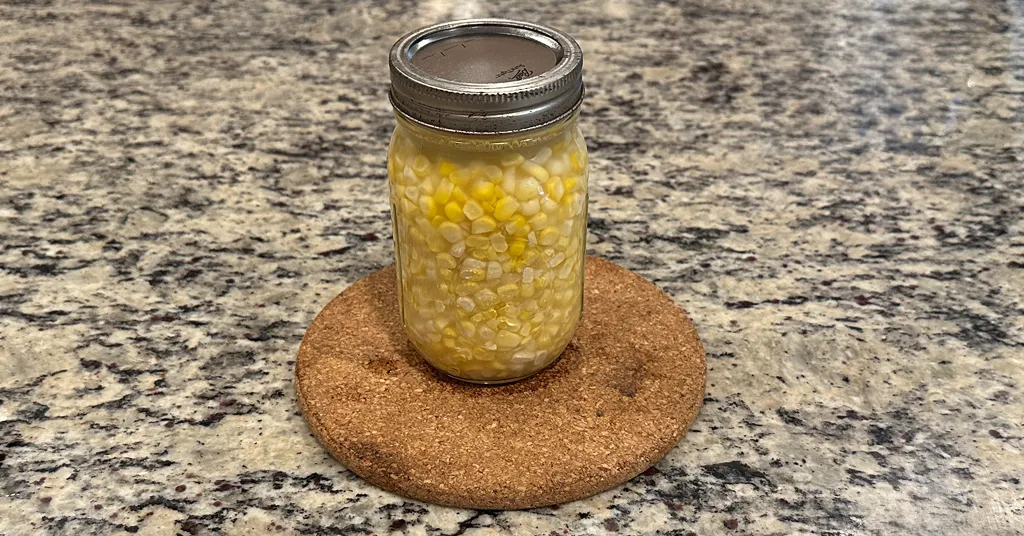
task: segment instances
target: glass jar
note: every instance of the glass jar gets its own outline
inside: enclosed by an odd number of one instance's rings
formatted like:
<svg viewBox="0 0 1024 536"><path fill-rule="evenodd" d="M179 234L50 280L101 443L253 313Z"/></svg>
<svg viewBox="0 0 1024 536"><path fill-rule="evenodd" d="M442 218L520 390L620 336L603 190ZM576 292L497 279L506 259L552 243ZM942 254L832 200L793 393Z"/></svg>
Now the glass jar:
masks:
<svg viewBox="0 0 1024 536"><path fill-rule="evenodd" d="M583 268L586 244L588 182L586 145L576 121L583 94L581 50L569 36L547 27L514 21L479 19L430 26L398 40L391 53L391 97L398 121L388 155L389 184L402 321L411 343L432 366L456 378L477 383L505 383L530 376L555 361L571 340L582 312Z"/></svg>

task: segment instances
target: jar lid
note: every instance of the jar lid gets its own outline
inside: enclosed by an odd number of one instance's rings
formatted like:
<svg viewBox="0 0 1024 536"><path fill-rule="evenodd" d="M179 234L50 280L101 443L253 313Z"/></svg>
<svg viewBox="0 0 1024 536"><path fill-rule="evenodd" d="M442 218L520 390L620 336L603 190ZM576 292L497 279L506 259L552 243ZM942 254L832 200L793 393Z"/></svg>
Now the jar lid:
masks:
<svg viewBox="0 0 1024 536"><path fill-rule="evenodd" d="M389 61L391 76L390 99L397 113L407 119L433 128L457 133L486 134L514 133L543 127L570 115L579 107L583 97L582 68L582 51L577 42L563 32L538 24L502 19L469 19L432 25L410 33L398 40L390 51Z"/></svg>

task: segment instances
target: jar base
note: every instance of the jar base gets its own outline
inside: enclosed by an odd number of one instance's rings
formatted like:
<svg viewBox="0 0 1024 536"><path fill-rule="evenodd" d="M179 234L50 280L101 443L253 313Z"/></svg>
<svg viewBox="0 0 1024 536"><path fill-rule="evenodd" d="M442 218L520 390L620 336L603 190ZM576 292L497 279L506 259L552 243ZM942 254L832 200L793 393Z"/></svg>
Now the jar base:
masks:
<svg viewBox="0 0 1024 536"><path fill-rule="evenodd" d="M552 366L560 360L564 351L549 363L542 367L525 375L509 379L489 380L470 379L455 375L431 364L428 360L424 359L433 369L448 377L461 382L485 386L497 386L510 384L524 380L542 372Z"/></svg>

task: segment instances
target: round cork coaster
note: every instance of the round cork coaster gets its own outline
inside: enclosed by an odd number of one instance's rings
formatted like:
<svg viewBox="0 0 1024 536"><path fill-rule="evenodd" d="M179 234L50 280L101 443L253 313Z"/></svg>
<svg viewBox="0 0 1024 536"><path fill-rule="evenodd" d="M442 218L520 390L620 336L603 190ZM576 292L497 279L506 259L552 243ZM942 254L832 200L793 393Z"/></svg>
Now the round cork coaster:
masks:
<svg viewBox="0 0 1024 536"><path fill-rule="evenodd" d="M306 331L296 361L296 390L301 408L314 434L339 461L374 485L411 498L451 506L484 509L522 509L569 502L615 487L653 465L684 436L702 404L705 378L705 353L691 320L672 300L643 278L610 262L589 256L585 265L584 314L571 344L556 363L529 379L499 387L464 384L430 368L407 341L398 315L395 267L384 268L350 286L323 309Z"/></svg>

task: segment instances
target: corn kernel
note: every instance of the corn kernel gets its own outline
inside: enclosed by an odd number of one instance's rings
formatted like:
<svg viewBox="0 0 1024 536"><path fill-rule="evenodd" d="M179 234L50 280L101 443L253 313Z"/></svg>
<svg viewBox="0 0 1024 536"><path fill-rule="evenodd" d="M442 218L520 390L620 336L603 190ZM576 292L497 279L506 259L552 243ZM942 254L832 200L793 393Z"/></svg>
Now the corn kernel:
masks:
<svg viewBox="0 0 1024 536"><path fill-rule="evenodd" d="M520 205L520 213L528 217L532 216L536 214L540 211L540 204L538 199L532 199Z"/></svg>
<svg viewBox="0 0 1024 536"><path fill-rule="evenodd" d="M426 195L422 195L419 199L418 205L424 216L428 219L434 218L437 214L437 205L434 199Z"/></svg>
<svg viewBox="0 0 1024 536"><path fill-rule="evenodd" d="M413 160L412 165L413 171L418 175L422 176L429 170L430 162L428 158L421 154L416 156Z"/></svg>
<svg viewBox="0 0 1024 536"><path fill-rule="evenodd" d="M501 179L503 175L502 169L494 165L490 165L483 168L483 175L488 179L495 182Z"/></svg>
<svg viewBox="0 0 1024 536"><path fill-rule="evenodd" d="M506 238L500 233L495 233L490 236L490 240L491 246L495 252L499 253L503 253L509 248Z"/></svg>
<svg viewBox="0 0 1024 536"><path fill-rule="evenodd" d="M439 167L439 172L442 177L447 177L458 168L455 165L447 161L442 160Z"/></svg>
<svg viewBox="0 0 1024 536"><path fill-rule="evenodd" d="M453 269L457 266L454 257L447 253L439 253L436 258L438 266L442 268Z"/></svg>
<svg viewBox="0 0 1024 536"><path fill-rule="evenodd" d="M482 248L488 246L490 243L489 238L476 235L473 235L466 238L466 246L472 248Z"/></svg>
<svg viewBox="0 0 1024 536"><path fill-rule="evenodd" d="M550 198L556 202L560 201L564 193L564 185L559 177L551 177L545 184L545 191Z"/></svg>
<svg viewBox="0 0 1024 536"><path fill-rule="evenodd" d="M578 184L578 181L576 177L568 177L563 180L563 192L571 192L575 189Z"/></svg>
<svg viewBox="0 0 1024 536"><path fill-rule="evenodd" d="M537 214L528 220L532 228L538 230L546 228L548 225L548 215L542 212Z"/></svg>
<svg viewBox="0 0 1024 536"><path fill-rule="evenodd" d="M481 234L493 232L497 227L496 221L491 216L482 216L473 221L471 230L473 234Z"/></svg>
<svg viewBox="0 0 1024 536"><path fill-rule="evenodd" d="M549 227L541 231L540 232L537 238L540 245L547 246L554 245L557 240L558 240L559 234L557 230Z"/></svg>
<svg viewBox="0 0 1024 536"><path fill-rule="evenodd" d="M438 229L442 237L450 243L454 243L462 240L464 233L460 226L452 222L444 222Z"/></svg>
<svg viewBox="0 0 1024 536"><path fill-rule="evenodd" d="M525 158L521 154L517 153L505 154L501 159L500 162L502 166L518 166L524 162Z"/></svg>
<svg viewBox="0 0 1024 536"><path fill-rule="evenodd" d="M517 346L521 342L521 337L518 335L505 330L502 330L497 333L496 342L499 347L510 348Z"/></svg>
<svg viewBox="0 0 1024 536"><path fill-rule="evenodd" d="M465 219L462 208L456 201L449 201L444 208L444 212L447 218L453 222L457 223L462 221Z"/></svg>
<svg viewBox="0 0 1024 536"><path fill-rule="evenodd" d="M480 204L473 200L468 200L463 207L463 213L468 219L473 220L477 219L484 215L484 211Z"/></svg>
<svg viewBox="0 0 1024 536"><path fill-rule="evenodd" d="M510 244L508 248L508 252L511 257L518 257L524 253L526 246L526 242L520 239L516 239Z"/></svg>
<svg viewBox="0 0 1024 536"><path fill-rule="evenodd" d="M441 180L441 181L434 193L434 201L440 206L445 205L450 199L454 189L454 184L446 178Z"/></svg>
<svg viewBox="0 0 1024 536"><path fill-rule="evenodd" d="M534 178L526 178L516 183L516 197L521 201L528 201L538 196L539 194L539 183Z"/></svg>
<svg viewBox="0 0 1024 536"><path fill-rule="evenodd" d="M467 169L463 168L459 168L452 172L449 177L453 183L457 186L465 186L472 178L472 173Z"/></svg>
<svg viewBox="0 0 1024 536"><path fill-rule="evenodd" d="M543 181L547 180L549 176L548 171L540 165L532 161L526 161L520 166L524 171L538 180Z"/></svg>
<svg viewBox="0 0 1024 536"><path fill-rule="evenodd" d="M451 198L455 201L461 204L467 202L468 198L463 189L459 186L455 186L452 191Z"/></svg>
<svg viewBox="0 0 1024 536"><path fill-rule="evenodd" d="M495 218L499 221L505 221L512 217L517 209L519 208L519 203L514 197L502 197L495 205L494 211L493 213Z"/></svg>
<svg viewBox="0 0 1024 536"><path fill-rule="evenodd" d="M470 196L482 202L488 201L494 198L495 192L495 187L493 183L485 181L477 181L473 186Z"/></svg>

